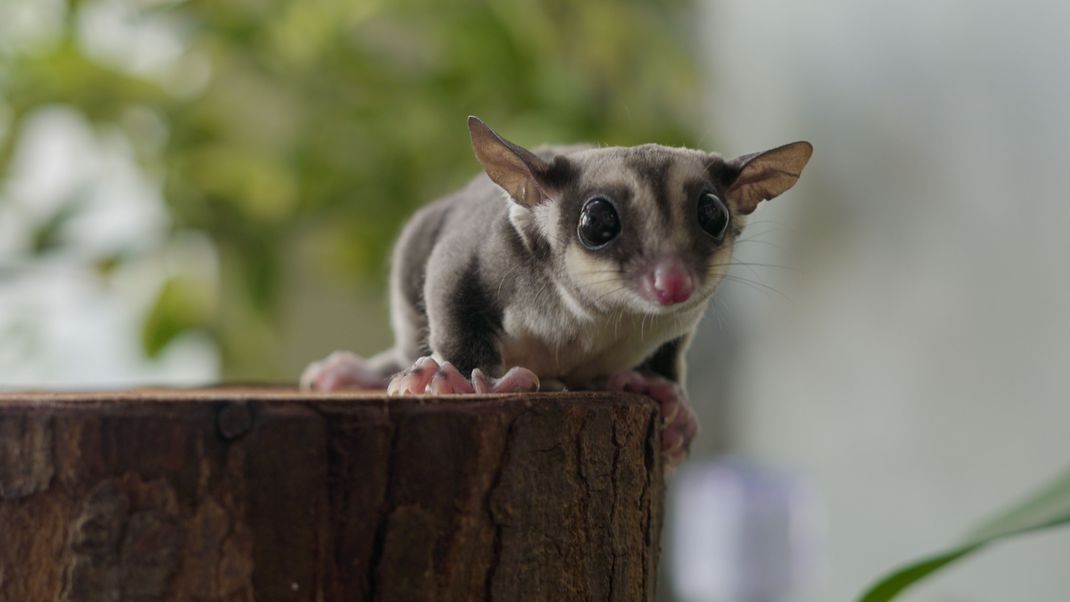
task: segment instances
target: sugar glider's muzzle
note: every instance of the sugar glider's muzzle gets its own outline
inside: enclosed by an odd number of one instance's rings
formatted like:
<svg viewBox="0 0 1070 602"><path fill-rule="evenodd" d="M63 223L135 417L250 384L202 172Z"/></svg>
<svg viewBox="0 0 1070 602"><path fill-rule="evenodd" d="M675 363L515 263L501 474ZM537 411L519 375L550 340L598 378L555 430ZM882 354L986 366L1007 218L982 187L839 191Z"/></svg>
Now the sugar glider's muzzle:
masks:
<svg viewBox="0 0 1070 602"><path fill-rule="evenodd" d="M691 271L682 261L674 257L658 259L644 276L643 287L645 293L654 301L664 306L668 306L682 303L691 298L695 288L695 279Z"/></svg>

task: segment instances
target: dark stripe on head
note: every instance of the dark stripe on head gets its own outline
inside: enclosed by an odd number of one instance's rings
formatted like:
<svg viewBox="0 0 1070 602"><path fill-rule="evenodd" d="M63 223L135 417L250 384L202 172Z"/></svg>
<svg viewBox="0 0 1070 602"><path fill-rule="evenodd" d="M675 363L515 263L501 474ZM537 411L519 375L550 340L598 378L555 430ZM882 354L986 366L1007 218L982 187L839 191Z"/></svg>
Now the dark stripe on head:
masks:
<svg viewBox="0 0 1070 602"><path fill-rule="evenodd" d="M672 162L670 158L645 152L637 152L627 159L626 164L636 175L638 180L647 187L653 198L663 225L667 227L671 222L670 196L668 188L668 172Z"/></svg>
<svg viewBox="0 0 1070 602"><path fill-rule="evenodd" d="M575 179L578 173L576 167L566 157L559 155L555 155L550 163L549 169L539 178L542 183L552 190L562 190L571 182Z"/></svg>

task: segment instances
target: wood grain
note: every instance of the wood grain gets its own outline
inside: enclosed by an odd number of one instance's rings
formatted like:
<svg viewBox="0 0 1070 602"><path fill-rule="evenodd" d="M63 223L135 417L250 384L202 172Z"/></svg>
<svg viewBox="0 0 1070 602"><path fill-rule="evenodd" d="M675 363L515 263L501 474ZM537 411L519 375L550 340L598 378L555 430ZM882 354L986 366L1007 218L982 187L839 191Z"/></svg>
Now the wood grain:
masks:
<svg viewBox="0 0 1070 602"><path fill-rule="evenodd" d="M657 576L663 484L656 405L641 396L600 393L568 393L388 400L379 393L307 394L285 389L234 388L203 390L146 390L121 392L0 394L0 600L107 600L653 600Z"/></svg>

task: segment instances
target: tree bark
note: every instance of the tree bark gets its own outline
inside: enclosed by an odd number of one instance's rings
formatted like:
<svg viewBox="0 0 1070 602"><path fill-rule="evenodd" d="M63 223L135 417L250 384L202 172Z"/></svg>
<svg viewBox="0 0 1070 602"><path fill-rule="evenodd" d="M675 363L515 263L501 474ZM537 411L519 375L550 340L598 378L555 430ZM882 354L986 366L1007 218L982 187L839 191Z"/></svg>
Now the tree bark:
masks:
<svg viewBox="0 0 1070 602"><path fill-rule="evenodd" d="M0 396L0 599L25 601L172 600L654 600L663 490L657 407L645 397L604 393L569 393L427 399L390 399L377 394L300 394L290 390L218 390L72 394L11 394Z"/></svg>

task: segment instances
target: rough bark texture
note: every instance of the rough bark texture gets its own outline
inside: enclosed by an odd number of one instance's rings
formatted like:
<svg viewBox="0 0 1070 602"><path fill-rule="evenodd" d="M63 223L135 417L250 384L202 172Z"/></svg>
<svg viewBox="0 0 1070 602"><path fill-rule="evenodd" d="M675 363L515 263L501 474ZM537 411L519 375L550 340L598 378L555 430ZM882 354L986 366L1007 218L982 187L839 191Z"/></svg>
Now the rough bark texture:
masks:
<svg viewBox="0 0 1070 602"><path fill-rule="evenodd" d="M654 600L663 487L656 405L640 396L574 393L414 400L355 394L302 395L292 391L210 390L0 396L0 600L36 601L161 600Z"/></svg>

